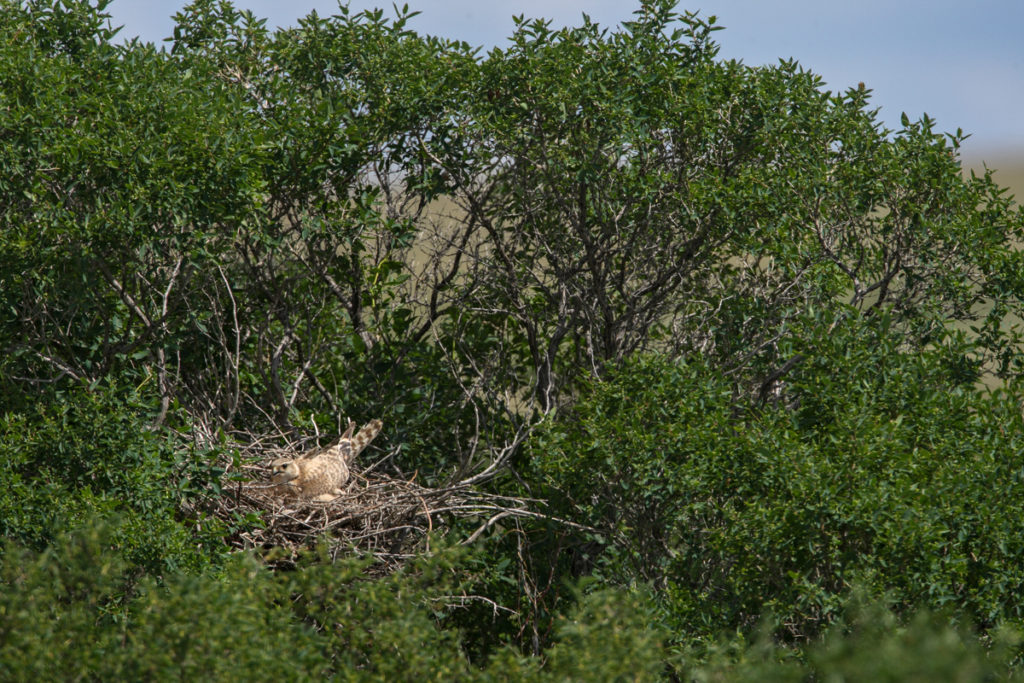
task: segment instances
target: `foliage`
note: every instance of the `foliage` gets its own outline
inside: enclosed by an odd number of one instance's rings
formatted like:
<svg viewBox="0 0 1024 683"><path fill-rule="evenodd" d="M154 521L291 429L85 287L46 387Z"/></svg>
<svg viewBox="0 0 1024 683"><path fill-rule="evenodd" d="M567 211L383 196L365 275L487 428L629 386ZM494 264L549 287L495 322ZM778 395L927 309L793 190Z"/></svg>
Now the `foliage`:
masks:
<svg viewBox="0 0 1024 683"><path fill-rule="evenodd" d="M949 360L955 346L923 354L902 352L903 337L882 324L864 329L849 325L830 329L804 351L809 357L790 387L796 408L744 407L734 401L728 380L697 359L675 364L653 356L628 363L584 394L569 419L549 423L529 449L554 513L594 528L561 541L571 555L565 560L615 586L647 581L658 588L666 619L681 633L710 637L722 630L753 626L767 610L777 616L780 636L798 640L814 637L833 619L852 585L862 585L875 597L889 596L900 610L921 604L951 609L988 627L1003 620L1020 622L1020 590L1024 585L1020 497L1021 425L1020 396L1008 393L982 396Z"/></svg>
<svg viewBox="0 0 1024 683"><path fill-rule="evenodd" d="M327 21L312 17L301 28L274 36L224 3L200 2L183 10L171 54L135 42L117 47L102 39L73 61L51 45L50 34L84 12L84 4L40 3L13 12L12 19L4 24L4 146L3 273L4 400L28 402L37 383L92 382L109 376L156 384L162 404L153 424L163 424L177 401L208 435L224 429L296 431L295 423L342 432L348 405L362 404L395 425L412 424L391 433L397 444L413 443L428 456L454 425L471 416L458 408L464 394L444 371L440 350L426 343L427 331L397 294L413 230L410 216L392 214L377 178L396 171L410 130L445 115L423 109L425 94L414 88L404 106L383 113L393 95L371 91L372 83L385 90L398 61L426 87L435 81L420 63L433 60L439 74L464 48L419 38L373 14ZM367 59L363 44L390 45L384 61ZM444 408L414 416L412 407L425 400Z"/></svg>
<svg viewBox="0 0 1024 683"><path fill-rule="evenodd" d="M1014 666L1014 654L1020 644L1020 634L1012 630L1001 630L988 642L940 615L922 611L903 622L881 603L859 603L855 600L844 613L844 617L828 629L821 641L804 649L802 658L780 652L772 646L771 638L763 632L752 642L735 641L716 643L705 656L705 662L687 669L687 675L694 681L764 681L769 682L821 680L926 681L986 681L1021 680L1021 674Z"/></svg>
<svg viewBox="0 0 1024 683"><path fill-rule="evenodd" d="M556 643L549 650L545 671L555 680L584 681L607 680L655 680L664 669L663 633L654 620L654 611L650 609L648 596L639 591L606 590L587 595L568 617L558 625Z"/></svg>
<svg viewBox="0 0 1024 683"><path fill-rule="evenodd" d="M444 550L384 579L367 580L365 560L352 558L331 565L315 562L290 573L272 574L251 557L235 556L218 577L172 574L160 585L150 579L138 580L113 544L117 527L94 521L60 537L41 554L8 543L0 573L0 672L5 680L37 680L39 676L62 678L274 680L328 676L352 680L657 680L665 671L666 656L643 594L608 589L582 597L579 607L560 622L557 638L543 665L508 648L496 652L484 666L473 666L459 651L456 634L438 630L433 617L450 597L460 553ZM923 612L903 624L882 604L852 605L819 643L805 648L803 658L779 655L764 632L748 644L740 639L712 644L700 658L691 652L671 659L691 680L806 680L808 676L882 680L1017 680L1008 667L1019 638L1009 631L1000 631L989 648L975 636Z"/></svg>
<svg viewBox="0 0 1024 683"><path fill-rule="evenodd" d="M572 29L520 17L508 44L484 54L465 43L415 34L408 9L309 16L278 32L224 0L197 0L181 9L167 49L117 37L99 0L0 0L0 529L6 539L0 614L3 677L25 678L53 661L58 678L299 677L646 679L689 670L698 678L866 675L883 664L909 677L943 664L968 676L997 676L1016 646L984 656L982 645L1023 624L1020 320L1024 319L1024 215L989 173L964 177L957 154L964 133L940 134L927 116L885 130L864 87L829 93L818 76L790 60L759 68L718 58L715 18L677 10L674 0L643 0L632 21L610 31L586 19ZM404 555L390 575L368 560L314 554L286 573L228 554L226 543L267 520L207 516L227 479L255 469L224 445L244 442L246 453L340 436L350 418L388 425L364 459L392 476L489 501L470 512L426 514L435 553ZM855 587L887 608L857 622L849 604Z"/></svg>
<svg viewBox="0 0 1024 683"><path fill-rule="evenodd" d="M330 676L351 680L593 680L593 671L616 677L616 670L634 680L651 680L662 666L657 635L644 626L644 613L629 606L631 595L611 592L586 599L578 614L562 626L562 637L545 669L509 649L499 652L486 667L474 667L460 651L457 632L438 630L434 619L458 583L454 550L424 556L398 573L376 580L365 577L366 559L350 558L334 563L316 561L289 573L272 574L251 557L234 556L219 576L168 575L161 585L149 578L138 582L113 544L118 534L116 528L95 522L57 538L49 549L39 554L8 543L0 577L0 670L4 680L36 680L39 675L48 678L274 680Z"/></svg>
<svg viewBox="0 0 1024 683"><path fill-rule="evenodd" d="M131 387L98 385L90 387L72 386L65 391L40 392L37 404L21 411L7 411L0 419L0 530L5 538L18 540L38 548L46 547L68 524L76 526L98 515L119 515L122 519L115 541L135 567L157 574L174 569L198 571L218 562L224 530L221 523L202 514L204 499L219 492L218 454L146 429L146 419L156 408Z"/></svg>
<svg viewBox="0 0 1024 683"><path fill-rule="evenodd" d="M672 2L648 2L622 30L610 33L585 20L581 27L553 32L544 21L521 21L507 49L495 49L481 65L480 94L464 117L476 151L471 164L462 156L444 164L455 183L453 195L484 234L476 289L467 293L478 308L502 313L482 320L504 344L495 374L518 372L508 380L547 412L585 376L638 351L654 350L676 356L699 352L731 373L746 391L769 392L794 359L783 346L808 309L848 302L862 312L887 310L908 344L921 349L951 320L973 321L987 302L990 332L1009 311L1019 312L1021 218L989 176L962 181L956 152L963 135L941 136L927 117L893 132L882 128L863 88L836 93L822 91L822 79L791 61L760 69L717 59L713 20L674 13ZM1002 327L974 351L984 358L999 356L1001 372L1015 373L1009 360L1018 337Z"/></svg>

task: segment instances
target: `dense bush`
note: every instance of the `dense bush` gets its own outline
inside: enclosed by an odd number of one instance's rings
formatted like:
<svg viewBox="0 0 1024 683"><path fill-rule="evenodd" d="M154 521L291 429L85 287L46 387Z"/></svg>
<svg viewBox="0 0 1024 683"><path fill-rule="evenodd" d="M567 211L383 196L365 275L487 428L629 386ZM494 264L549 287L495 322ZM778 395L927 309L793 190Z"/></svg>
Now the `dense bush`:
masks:
<svg viewBox="0 0 1024 683"><path fill-rule="evenodd" d="M606 381L594 383L565 418L548 424L530 445L531 460L554 514L589 525L594 531L561 539L578 571L592 573L617 586L647 581L658 588L667 620L682 634L713 636L721 630L751 626L767 611L777 617L780 635L804 641L833 619L855 585L879 599L887 595L900 610L919 605L948 609L982 625L1021 621L1020 599L1024 584L1024 510L1021 505L1022 422L1020 396L1007 390L984 396L961 369L962 352L953 344L924 353L902 351L903 338L880 319L867 326L858 320L835 325L806 345L806 360L787 387L788 406L748 405L735 401L729 380L698 358L672 363L658 357L639 358L620 367Z"/></svg>
<svg viewBox="0 0 1024 683"><path fill-rule="evenodd" d="M224 0L197 0L180 10L169 49L114 38L100 0L0 0L0 530L5 538L0 616L3 677L106 677L558 679L868 675L875 667L920 677L945 665L965 676L998 676L1020 645L983 649L1023 624L1024 558L1020 327L1024 314L1024 216L989 173L964 177L957 152L964 133L940 134L927 116L886 131L862 86L835 93L795 61L757 68L718 58L714 19L676 10L673 0L644 0L631 22L609 32L591 22L555 32L545 21L518 20L507 46L489 51L409 31L407 9L390 21L379 11L308 17L278 32ZM339 436L348 419L382 418L388 427L373 445L380 472L477 495L476 519L426 512L432 547L396 537L386 565L325 552L277 563L230 556L227 543L268 522L256 513L207 517L226 480L246 471L236 452ZM848 618L856 590L881 611L866 621Z"/></svg>
<svg viewBox="0 0 1024 683"><path fill-rule="evenodd" d="M6 410L0 418L0 524L1 535L42 549L65 528L101 514L122 517L116 541L133 565L157 574L169 569L203 570L222 553L223 524L203 515L204 500L219 493L218 455L216 449L200 449L169 434L147 430L148 420L157 409L154 401L147 402L132 386L99 384L91 387L70 385L65 391L39 392L37 403L21 410Z"/></svg>
<svg viewBox="0 0 1024 683"><path fill-rule="evenodd" d="M716 644L703 654L704 663L687 668L686 675L697 681L797 682L811 680L927 681L988 681L1021 680L1022 674L1015 667L1015 656L1020 644L1020 634L1012 630L1001 630L992 638L983 638L950 622L949 618L923 611L902 622L881 603L859 603L855 600L844 613L843 617L827 630L820 642L806 648L803 658L779 652L764 631L750 642L741 641Z"/></svg>
<svg viewBox="0 0 1024 683"><path fill-rule="evenodd" d="M233 557L218 577L170 574L162 585L136 577L114 546L118 528L94 521L60 537L42 554L7 543L0 585L0 674L6 680L77 679L289 680L325 675L348 680L657 680L670 662L684 678L700 681L796 681L837 676L852 680L1019 680L1009 667L1020 637L1010 630L998 631L987 645L970 632L923 612L902 624L884 604L852 602L819 643L806 649L803 658L777 651L765 629L743 639L710 643L702 650L669 655L644 593L607 589L589 595L558 623L557 635L544 664L504 647L482 664L471 664L460 651L457 633L438 630L433 616L458 586L458 553L447 550L422 558L395 575L375 580L365 577L366 560L349 559L330 565L315 561L292 572L273 574L249 557Z"/></svg>
<svg viewBox="0 0 1024 683"><path fill-rule="evenodd" d="M350 558L332 564L317 558L292 572L271 573L251 557L234 556L218 576L168 575L162 583L136 577L115 544L121 530L95 520L71 533L60 535L46 551L38 553L7 543L0 588L0 674L6 680L70 679L135 680L285 680L329 676L350 680L591 680L605 676L651 681L664 665L659 634L646 626L647 613L632 605L629 594L611 591L585 598L579 610L564 620L546 666L508 649L496 653L486 666L473 666L460 649L458 632L438 629L434 614L458 598L459 573L453 563L461 553L452 549L425 556L387 578L369 579L365 574L367 559Z"/></svg>

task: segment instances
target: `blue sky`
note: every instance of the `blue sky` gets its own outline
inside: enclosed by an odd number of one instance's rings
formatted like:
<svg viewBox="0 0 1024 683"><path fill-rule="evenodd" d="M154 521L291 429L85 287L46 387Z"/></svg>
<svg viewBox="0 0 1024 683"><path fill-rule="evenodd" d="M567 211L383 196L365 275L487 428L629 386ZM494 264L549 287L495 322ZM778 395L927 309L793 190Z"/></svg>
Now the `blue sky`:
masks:
<svg viewBox="0 0 1024 683"><path fill-rule="evenodd" d="M882 107L881 116L889 127L898 127L901 111L915 118L926 112L937 120L938 130L953 131L959 127L973 135L962 149L966 158L1001 159L1024 157L1024 0L792 0L683 0L678 7L716 16L726 29L715 34L723 57L741 59L748 64L764 64L791 57L826 79L828 89L845 89L862 81L874 90L873 105ZM613 0L408 0L409 8L423 12L409 24L417 32L460 39L487 48L502 44L513 29L512 15L550 18L555 26L577 25L584 11L597 23L612 27L629 18L640 1ZM172 16L185 2L149 0L115 0L107 9L113 16L113 25L125 25L121 35L158 43L172 33ZM321 15L337 14L337 0L235 0L235 7L252 10L257 16L267 18L269 27L289 26L314 9ZM383 6L393 16L391 2L355 1L348 3L352 10Z"/></svg>

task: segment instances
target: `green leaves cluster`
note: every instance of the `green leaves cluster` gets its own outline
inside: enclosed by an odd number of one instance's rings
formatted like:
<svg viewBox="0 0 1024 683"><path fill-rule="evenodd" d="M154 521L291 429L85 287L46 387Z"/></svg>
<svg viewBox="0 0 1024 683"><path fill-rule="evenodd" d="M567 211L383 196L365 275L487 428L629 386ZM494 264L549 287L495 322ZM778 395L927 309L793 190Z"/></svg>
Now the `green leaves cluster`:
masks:
<svg viewBox="0 0 1024 683"><path fill-rule="evenodd" d="M226 532L222 523L204 514L205 502L220 491L216 448L200 449L170 435L149 431L146 420L153 407L129 385L99 385L91 387L72 387L67 392L40 393L38 403L21 411L6 411L0 419L0 429L5 436L0 444L0 532L6 538L17 539L38 549L46 547L69 526L100 516L113 515L122 519L116 542L134 568L159 575L168 570L202 571L219 565L223 550L221 536Z"/></svg>
<svg viewBox="0 0 1024 683"><path fill-rule="evenodd" d="M332 563L316 558L292 572L274 574L249 557L234 556L217 575L170 574L160 583L148 578L139 580L122 554L111 546L121 534L117 527L94 522L58 537L47 551L37 553L7 543L0 584L0 672L6 680L32 680L38 677L76 678L264 680L331 676L346 680L567 680L618 671L638 680L652 680L663 664L658 635L645 629L640 610L609 594L587 598L579 612L563 622L547 668L505 647L483 665L473 665L461 651L458 632L437 629L433 614L460 588L454 568L461 553L451 548L422 558L390 576L371 580L364 575L369 561L353 557Z"/></svg>
<svg viewBox="0 0 1024 683"><path fill-rule="evenodd" d="M658 357L637 358L585 392L568 418L548 424L531 444L531 460L554 514L583 522L594 531L563 536L564 562L615 586L644 581L659 587L664 617L678 632L709 637L723 630L752 627L765 614L774 614L781 639L812 639L840 613L854 586L903 610L923 604L950 610L975 624L1020 623L1019 590L1024 584L1020 496L1020 463L1024 446L1019 396L1009 393L980 394L950 361L950 348L923 354L901 350L905 338L886 324L854 329L837 326L815 341L814 358L797 370L789 388L794 407L741 407L736 404L728 379L699 359L672 363Z"/></svg>

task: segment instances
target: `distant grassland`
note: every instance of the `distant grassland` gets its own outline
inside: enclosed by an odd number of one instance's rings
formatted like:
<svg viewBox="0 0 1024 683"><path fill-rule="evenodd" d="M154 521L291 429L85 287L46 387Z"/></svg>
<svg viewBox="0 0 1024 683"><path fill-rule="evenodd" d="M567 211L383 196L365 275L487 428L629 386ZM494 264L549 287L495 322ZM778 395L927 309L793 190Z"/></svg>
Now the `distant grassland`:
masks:
<svg viewBox="0 0 1024 683"><path fill-rule="evenodd" d="M994 179L999 185L1008 188L1009 192L1015 199L1018 206L1024 206L1024 149L1005 152L975 156L965 155L963 162L964 173L968 175L971 169L981 174L985 167L994 170ZM990 375L984 375L981 382L982 386L992 389L1002 386L1002 382ZM1022 324L1020 319L1016 315L1009 315L1004 321L1004 325L1008 327ZM987 312L984 307L977 312L982 315Z"/></svg>
<svg viewBox="0 0 1024 683"><path fill-rule="evenodd" d="M974 157L966 154L962 164L966 173L973 169L980 174L986 164L988 168L995 170L994 179L1002 186L1009 188L1010 193L1014 196L1018 205L1024 205L1024 149L1013 152L1004 152Z"/></svg>

